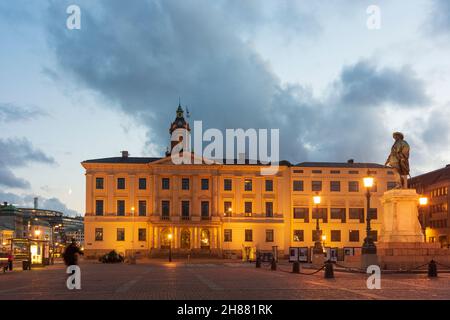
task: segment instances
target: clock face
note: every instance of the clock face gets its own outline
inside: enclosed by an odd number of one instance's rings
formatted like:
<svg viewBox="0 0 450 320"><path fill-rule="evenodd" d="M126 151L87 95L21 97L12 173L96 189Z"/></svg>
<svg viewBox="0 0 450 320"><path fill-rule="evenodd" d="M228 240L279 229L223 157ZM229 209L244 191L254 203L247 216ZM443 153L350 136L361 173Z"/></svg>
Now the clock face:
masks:
<svg viewBox="0 0 450 320"><path fill-rule="evenodd" d="M177 117L182 117L182 113L180 112L178 112L177 115Z"/></svg>

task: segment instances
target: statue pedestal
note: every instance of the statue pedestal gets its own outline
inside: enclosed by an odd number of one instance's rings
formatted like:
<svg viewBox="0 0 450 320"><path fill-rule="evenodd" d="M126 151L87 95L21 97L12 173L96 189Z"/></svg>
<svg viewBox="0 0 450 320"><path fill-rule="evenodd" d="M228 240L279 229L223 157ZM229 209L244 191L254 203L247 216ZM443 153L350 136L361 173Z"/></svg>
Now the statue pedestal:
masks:
<svg viewBox="0 0 450 320"><path fill-rule="evenodd" d="M418 202L419 196L414 189L395 189L385 192L381 199L384 209L382 217L382 226L378 243L420 243L424 242L424 237L421 226L418 219Z"/></svg>

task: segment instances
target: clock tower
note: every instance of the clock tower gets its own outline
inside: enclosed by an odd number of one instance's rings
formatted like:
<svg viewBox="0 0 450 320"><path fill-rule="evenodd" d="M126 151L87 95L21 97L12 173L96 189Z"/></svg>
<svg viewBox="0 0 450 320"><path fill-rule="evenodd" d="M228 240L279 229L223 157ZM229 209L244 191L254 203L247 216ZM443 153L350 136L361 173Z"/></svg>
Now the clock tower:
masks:
<svg viewBox="0 0 450 320"><path fill-rule="evenodd" d="M170 150L166 151L166 156L170 155L172 150L176 145L182 141L183 141L183 137L187 135L191 130L188 122L185 120L184 115L184 111L180 103L176 111L176 116L175 120L171 123L169 130L169 132L171 137L171 139L174 134L178 137L177 141L172 141L172 138L171 141L171 145Z"/></svg>

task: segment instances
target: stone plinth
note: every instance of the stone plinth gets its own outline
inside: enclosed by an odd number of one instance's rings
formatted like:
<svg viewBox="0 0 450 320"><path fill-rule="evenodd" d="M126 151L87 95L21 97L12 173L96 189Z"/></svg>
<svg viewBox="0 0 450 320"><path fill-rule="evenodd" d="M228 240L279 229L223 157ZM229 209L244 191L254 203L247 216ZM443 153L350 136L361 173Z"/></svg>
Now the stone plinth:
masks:
<svg viewBox="0 0 450 320"><path fill-rule="evenodd" d="M394 189L385 192L381 199L384 208L383 213L381 216L381 222L382 224L377 246L382 243L424 243L424 237L421 226L418 219L418 202L419 196L414 189Z"/></svg>

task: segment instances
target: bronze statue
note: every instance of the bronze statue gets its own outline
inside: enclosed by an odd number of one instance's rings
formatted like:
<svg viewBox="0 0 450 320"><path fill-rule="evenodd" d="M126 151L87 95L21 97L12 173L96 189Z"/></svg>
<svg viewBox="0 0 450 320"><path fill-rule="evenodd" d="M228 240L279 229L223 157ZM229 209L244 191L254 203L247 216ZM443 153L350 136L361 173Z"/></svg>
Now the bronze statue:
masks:
<svg viewBox="0 0 450 320"><path fill-rule="evenodd" d="M391 152L386 161L386 166L389 166L395 169L396 177L396 188L401 189L408 189L408 176L410 171L409 164L409 157L410 147L408 143L404 139L404 135L400 132L394 132L393 137L395 141L391 149Z"/></svg>

